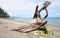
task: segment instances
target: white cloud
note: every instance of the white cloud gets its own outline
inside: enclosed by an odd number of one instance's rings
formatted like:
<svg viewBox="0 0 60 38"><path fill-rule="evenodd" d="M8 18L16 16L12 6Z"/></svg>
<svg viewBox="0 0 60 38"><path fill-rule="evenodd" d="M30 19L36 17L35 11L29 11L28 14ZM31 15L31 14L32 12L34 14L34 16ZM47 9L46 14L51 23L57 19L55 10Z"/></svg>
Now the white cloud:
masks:
<svg viewBox="0 0 60 38"><path fill-rule="evenodd" d="M37 6L38 4L40 9L41 8L43 3L47 0L41 1L43 0L36 0L38 1L34 0L0 0L0 7L4 9L6 11L12 16L17 16L21 15L21 16L31 14L35 13L34 12L36 4ZM48 0L46 1L51 1L51 5L49 7L54 9L56 7L60 7L60 0ZM26 11L26 14L25 13ZM28 12L29 12L29 13L28 14ZM23 15L23 13L24 13L24 14ZM31 16L32 15L30 15L30 16Z"/></svg>
<svg viewBox="0 0 60 38"><path fill-rule="evenodd" d="M60 7L60 0L46 0L51 2L51 5L49 6L54 7Z"/></svg>

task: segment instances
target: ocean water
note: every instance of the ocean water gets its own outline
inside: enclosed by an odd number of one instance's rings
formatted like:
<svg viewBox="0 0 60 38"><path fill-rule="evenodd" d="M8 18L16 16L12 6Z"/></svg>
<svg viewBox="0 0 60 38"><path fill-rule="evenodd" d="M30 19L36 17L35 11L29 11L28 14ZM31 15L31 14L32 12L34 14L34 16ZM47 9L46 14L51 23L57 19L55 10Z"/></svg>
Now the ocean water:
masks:
<svg viewBox="0 0 60 38"><path fill-rule="evenodd" d="M60 26L60 18L58 17L51 17L44 20L49 22L48 23L49 25L53 25ZM13 20L17 21L21 22L19 21L24 22L29 22L33 19L31 18L24 18L14 17Z"/></svg>

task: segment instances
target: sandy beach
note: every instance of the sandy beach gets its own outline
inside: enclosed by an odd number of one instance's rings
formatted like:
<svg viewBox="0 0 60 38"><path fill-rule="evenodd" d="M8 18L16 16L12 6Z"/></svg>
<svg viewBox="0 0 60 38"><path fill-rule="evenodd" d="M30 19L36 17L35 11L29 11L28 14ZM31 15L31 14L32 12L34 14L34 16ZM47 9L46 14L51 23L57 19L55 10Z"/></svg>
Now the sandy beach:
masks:
<svg viewBox="0 0 60 38"><path fill-rule="evenodd" d="M12 31L9 29L19 27L25 25L27 25L27 23L23 22L19 22L11 20L0 18L0 38L43 38L41 36L32 34L30 33L23 33L15 31ZM52 30L54 34L55 35L50 34L46 37L49 38L60 38L60 27L58 26L51 26L53 25L49 26L51 25L47 26L47 28L53 29Z"/></svg>

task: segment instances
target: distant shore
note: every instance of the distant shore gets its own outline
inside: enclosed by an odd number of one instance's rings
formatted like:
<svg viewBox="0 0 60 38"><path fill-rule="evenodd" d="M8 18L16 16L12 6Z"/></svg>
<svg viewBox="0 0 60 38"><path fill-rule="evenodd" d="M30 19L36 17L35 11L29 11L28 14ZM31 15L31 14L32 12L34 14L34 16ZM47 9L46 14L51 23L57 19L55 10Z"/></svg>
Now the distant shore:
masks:
<svg viewBox="0 0 60 38"><path fill-rule="evenodd" d="M33 36L31 35L27 35L29 34L24 35L24 33L16 32L17 31L12 31L9 29L19 27L24 25L28 25L28 23L23 22L19 22L7 19L1 18L0 19L0 38L24 38L28 37L26 38L31 38ZM54 38L58 38L56 37L60 38L58 36L60 36L60 27L58 26L54 26L50 25L46 27L52 29L53 33L54 32L56 36L51 35L51 37L50 36L46 37L48 38L53 38L52 37ZM35 37L39 38L40 37L34 36ZM29 37L29 36L30 36L31 37Z"/></svg>

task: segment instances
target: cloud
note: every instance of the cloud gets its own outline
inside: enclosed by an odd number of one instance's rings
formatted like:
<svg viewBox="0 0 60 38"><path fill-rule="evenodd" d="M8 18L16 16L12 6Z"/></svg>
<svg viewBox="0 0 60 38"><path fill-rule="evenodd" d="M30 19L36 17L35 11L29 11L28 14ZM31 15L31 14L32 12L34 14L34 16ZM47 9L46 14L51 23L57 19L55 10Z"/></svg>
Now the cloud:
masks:
<svg viewBox="0 0 60 38"><path fill-rule="evenodd" d="M60 0L0 0L0 7L2 8L9 13L10 16L25 16L32 17L34 13L36 5L39 5L39 8L41 8L43 3L46 1L51 1L51 4L48 8L49 11L52 11L52 15L54 10L56 10L54 9L58 7L57 11L60 7L59 3L60 5ZM52 8L53 8L53 9L52 10ZM50 13L50 15L51 15L51 14Z"/></svg>
<svg viewBox="0 0 60 38"><path fill-rule="evenodd" d="M35 1L32 1L32 0L29 1L29 0L3 0L4 1L0 0L0 6L1 6L1 8L3 8L4 10L7 11L11 16L16 16L19 15L21 13L22 15L24 15L25 11L27 16L28 15L28 12L31 12L31 15L35 8L35 6L37 5L37 3L35 3ZM17 11L18 13L16 13ZM18 12L19 11L19 12ZM15 14L14 13L15 13ZM30 13L29 13L30 14ZM13 15L14 14L14 15Z"/></svg>
<svg viewBox="0 0 60 38"><path fill-rule="evenodd" d="M49 6L54 7L60 7L60 0L46 0L51 2L51 5Z"/></svg>

